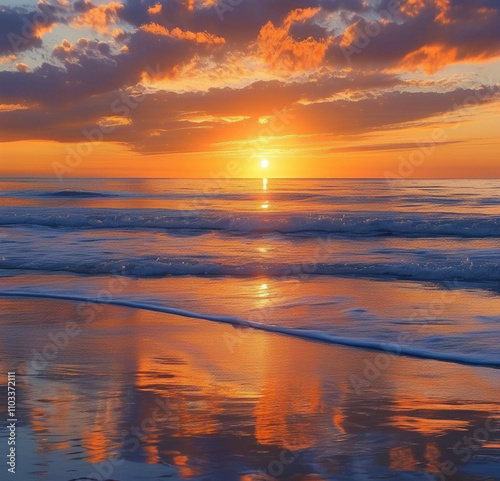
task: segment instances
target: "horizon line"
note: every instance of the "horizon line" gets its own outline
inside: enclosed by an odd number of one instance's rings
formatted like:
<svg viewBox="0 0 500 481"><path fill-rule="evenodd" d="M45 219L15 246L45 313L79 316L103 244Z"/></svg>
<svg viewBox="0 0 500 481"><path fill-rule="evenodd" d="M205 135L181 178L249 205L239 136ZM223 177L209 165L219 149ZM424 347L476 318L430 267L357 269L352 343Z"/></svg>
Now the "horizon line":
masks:
<svg viewBox="0 0 500 481"><path fill-rule="evenodd" d="M260 180L264 179L273 180L373 180L396 181L425 180L500 180L500 176L496 177L267 177L263 176L255 177L232 177L228 178L218 177L108 177L68 177L64 179L59 179L54 176L27 176L14 176L0 177L0 182L4 181L21 179L26 180L32 179L43 180L53 180L61 184L66 181L77 180L201 180L222 181L245 180Z"/></svg>

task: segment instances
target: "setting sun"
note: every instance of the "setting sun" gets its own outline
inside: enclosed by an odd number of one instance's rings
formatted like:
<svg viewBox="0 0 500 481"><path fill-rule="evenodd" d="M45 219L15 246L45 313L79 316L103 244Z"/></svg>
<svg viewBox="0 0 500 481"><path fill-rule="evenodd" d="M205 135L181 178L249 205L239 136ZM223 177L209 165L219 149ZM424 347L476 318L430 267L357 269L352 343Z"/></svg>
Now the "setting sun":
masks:
<svg viewBox="0 0 500 481"><path fill-rule="evenodd" d="M269 161L266 159L262 159L261 162L261 166L263 169L267 169L269 166Z"/></svg>

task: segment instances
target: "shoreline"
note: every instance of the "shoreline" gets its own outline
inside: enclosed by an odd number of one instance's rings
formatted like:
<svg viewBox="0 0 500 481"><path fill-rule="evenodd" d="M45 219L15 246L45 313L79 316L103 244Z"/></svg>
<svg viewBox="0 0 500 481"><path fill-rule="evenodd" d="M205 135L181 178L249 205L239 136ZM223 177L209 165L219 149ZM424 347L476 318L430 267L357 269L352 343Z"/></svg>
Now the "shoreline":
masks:
<svg viewBox="0 0 500 481"><path fill-rule="evenodd" d="M96 298L66 294L55 294L30 292L0 291L0 297L48 299L55 300L81 302L99 305L106 305L137 309L195 319L232 325L237 328L246 328L289 336L309 341L333 345L339 345L363 350L380 352L391 355L427 360L496 369L500 369L500 361L482 359L450 353L441 353L409 348L401 342L397 344L371 340L338 337L322 332L303 329L294 329L272 325L268 325L235 317L204 314L171 307L116 299L108 299ZM400 337L401 341L411 341L408 335Z"/></svg>

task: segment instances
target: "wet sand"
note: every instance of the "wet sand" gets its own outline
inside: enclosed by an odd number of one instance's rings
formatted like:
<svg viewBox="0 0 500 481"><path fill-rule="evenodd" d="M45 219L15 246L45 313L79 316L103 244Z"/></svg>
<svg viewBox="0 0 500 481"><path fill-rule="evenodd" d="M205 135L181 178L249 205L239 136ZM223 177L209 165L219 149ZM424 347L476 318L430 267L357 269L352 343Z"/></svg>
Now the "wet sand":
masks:
<svg viewBox="0 0 500 481"><path fill-rule="evenodd" d="M230 480L253 481L284 478L296 481L368 479L500 479L500 435L494 420L500 413L500 370L400 357L319 343L279 335L120 307L98 306L93 323L81 323L87 305L64 301L1 299L2 353L0 357L2 372L16 370L18 383L18 479L65 481L77 479L147 480L170 479Z"/></svg>

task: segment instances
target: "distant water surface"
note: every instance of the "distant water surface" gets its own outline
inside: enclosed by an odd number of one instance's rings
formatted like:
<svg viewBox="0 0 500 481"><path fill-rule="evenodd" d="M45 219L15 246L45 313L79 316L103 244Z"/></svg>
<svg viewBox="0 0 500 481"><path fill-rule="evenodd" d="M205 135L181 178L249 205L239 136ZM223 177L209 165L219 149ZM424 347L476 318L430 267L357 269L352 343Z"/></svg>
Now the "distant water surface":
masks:
<svg viewBox="0 0 500 481"><path fill-rule="evenodd" d="M225 314L276 325L315 330L339 336L397 343L400 332L408 332L413 348L436 354L445 353L495 360L500 360L500 180L417 180L413 181L357 180L183 180L74 180L59 181L43 180L1 182L0 211L0 272L4 277L2 287L47 292L94 295L105 276L121 276L127 279L122 295L140 301L159 301L169 306L209 314Z"/></svg>

